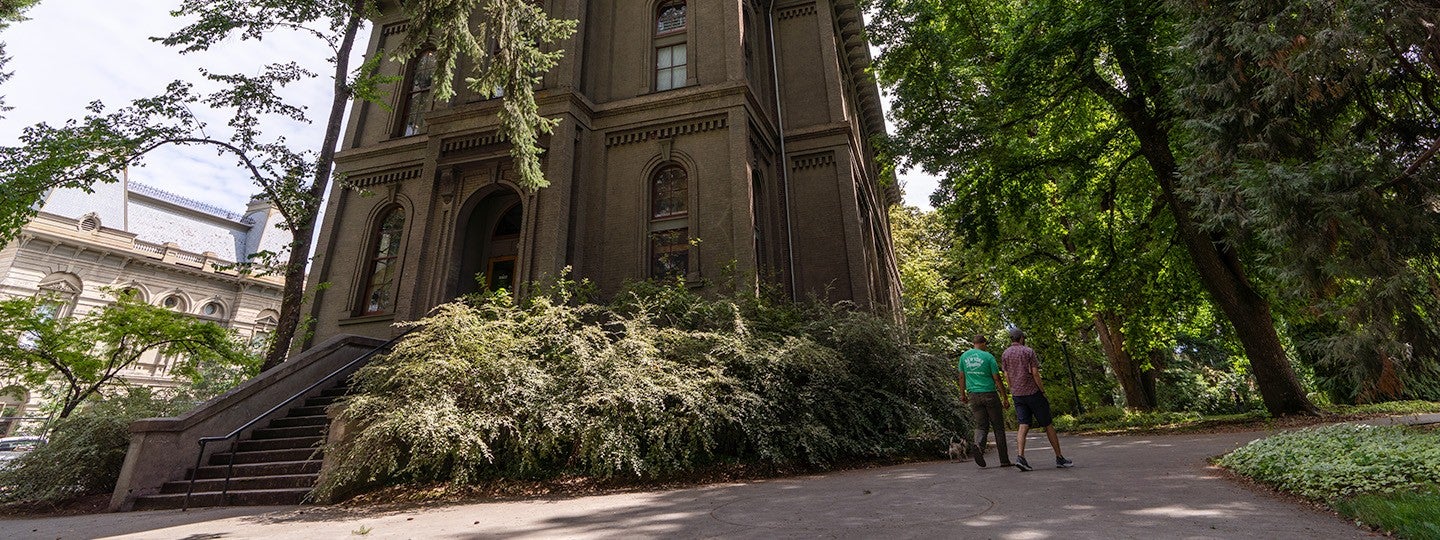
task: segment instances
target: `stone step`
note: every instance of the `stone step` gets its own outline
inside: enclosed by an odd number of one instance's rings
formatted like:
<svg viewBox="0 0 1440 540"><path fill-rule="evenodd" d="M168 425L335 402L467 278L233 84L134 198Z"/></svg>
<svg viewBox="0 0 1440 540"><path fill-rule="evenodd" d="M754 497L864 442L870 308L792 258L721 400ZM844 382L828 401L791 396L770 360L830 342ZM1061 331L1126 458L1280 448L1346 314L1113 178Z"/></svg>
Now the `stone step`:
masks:
<svg viewBox="0 0 1440 540"><path fill-rule="evenodd" d="M329 421L328 417L324 415L317 415L315 416L304 416L279 418L271 421L268 427L273 428L293 427L304 426L323 426L328 425Z"/></svg>
<svg viewBox="0 0 1440 540"><path fill-rule="evenodd" d="M320 396L325 397L340 397L346 395L349 390L347 386L337 386L335 387L327 388L321 392Z"/></svg>
<svg viewBox="0 0 1440 540"><path fill-rule="evenodd" d="M190 507L220 506L226 505L247 506L270 505L295 505L303 503L311 488L288 488L278 489L232 491L222 498L220 491L192 493L189 504ZM181 508L185 499L184 492L176 494L164 494L138 497L135 502L135 510L168 509Z"/></svg>
<svg viewBox="0 0 1440 540"><path fill-rule="evenodd" d="M326 406L307 406L292 407L286 416L292 418L299 417L322 416L326 416Z"/></svg>
<svg viewBox="0 0 1440 540"><path fill-rule="evenodd" d="M304 401L305 406L315 406L326 407L340 400L342 397L325 397L314 397L308 398Z"/></svg>
<svg viewBox="0 0 1440 540"><path fill-rule="evenodd" d="M279 462L257 463L235 463L232 478L237 477L276 476L319 473L323 461L317 460L306 460ZM200 467L198 477L200 479L224 478L229 467L225 465L209 465ZM190 477L187 473L186 480Z"/></svg>
<svg viewBox="0 0 1440 540"><path fill-rule="evenodd" d="M230 479L228 491L233 492L238 491L276 489L303 488L312 488L318 478L318 474L298 474L293 475L258 476L252 477L234 477ZM194 493L222 491L225 487L225 479L217 478L195 480ZM162 486L161 494L184 494L190 487L190 482L186 480L168 482Z"/></svg>
<svg viewBox="0 0 1440 540"><path fill-rule="evenodd" d="M263 428L254 430L249 438L255 440L266 439L288 438L305 437L323 437L327 428L325 425L307 425L303 426L278 428Z"/></svg>
<svg viewBox="0 0 1440 540"><path fill-rule="evenodd" d="M239 441L238 450L242 452L251 451L308 448L318 448L323 438L319 436L308 436L304 437L280 438L253 439Z"/></svg>
<svg viewBox="0 0 1440 540"><path fill-rule="evenodd" d="M279 462L286 461L303 461L315 459L319 459L319 448L299 448L295 449L263 450L238 452L233 454L234 464ZM230 463L231 456L230 452L222 452L211 455L209 465L225 465Z"/></svg>

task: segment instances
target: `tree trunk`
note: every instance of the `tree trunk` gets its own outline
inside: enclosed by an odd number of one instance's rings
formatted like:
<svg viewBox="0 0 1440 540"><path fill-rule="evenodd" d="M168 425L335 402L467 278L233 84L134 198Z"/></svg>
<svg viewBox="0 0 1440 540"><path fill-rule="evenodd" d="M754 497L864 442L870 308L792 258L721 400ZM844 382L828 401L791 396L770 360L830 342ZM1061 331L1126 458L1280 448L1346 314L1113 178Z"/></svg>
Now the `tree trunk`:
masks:
<svg viewBox="0 0 1440 540"><path fill-rule="evenodd" d="M1125 337L1121 329L1122 323L1115 312L1108 310L1093 316L1102 347L1109 364L1121 386L1125 397L1125 403L1128 408L1147 411L1153 410L1156 406L1155 395L1155 375L1153 369L1148 370L1143 368L1125 347Z"/></svg>
<svg viewBox="0 0 1440 540"><path fill-rule="evenodd" d="M1319 411L1308 399L1300 385L1277 334L1268 302L1251 285L1233 248L1218 234L1204 234L1194 221L1189 203L1179 196L1175 184L1179 170L1171 150L1167 131L1140 106L1140 110L1121 110L1128 126L1136 135L1141 145L1141 149L1157 178L1176 221L1178 232L1198 272L1202 283L1235 329L1242 345L1268 412L1275 416L1294 414L1314 414Z"/></svg>
<svg viewBox="0 0 1440 540"><path fill-rule="evenodd" d="M335 56L334 92L323 143L317 158L314 178L303 202L303 213L295 216L298 222L290 224L294 236L290 255L285 271L285 281L279 318L274 337L261 368L262 372L277 366L286 359L290 351L290 345L301 323L300 313L304 302L304 281L313 243L313 236L324 192L330 181L336 147L339 141L344 113L352 96L348 81L349 64L362 18L365 0L353 0L344 35Z"/></svg>

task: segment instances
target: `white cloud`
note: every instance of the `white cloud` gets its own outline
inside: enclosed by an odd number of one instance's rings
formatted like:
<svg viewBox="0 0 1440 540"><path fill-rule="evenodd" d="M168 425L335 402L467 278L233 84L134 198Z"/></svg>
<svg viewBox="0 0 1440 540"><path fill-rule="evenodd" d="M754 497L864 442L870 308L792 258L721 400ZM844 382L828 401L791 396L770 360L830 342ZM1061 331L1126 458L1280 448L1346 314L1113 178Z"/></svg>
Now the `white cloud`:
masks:
<svg viewBox="0 0 1440 540"><path fill-rule="evenodd" d="M43 122L57 125L85 114L84 107L93 100L103 101L111 110L128 104L131 100L161 94L172 79L198 80L200 66L217 73L257 73L266 62L294 61L321 76L286 91L294 103L307 105L315 123L304 125L286 121L269 122L265 128L268 136L284 136L289 142L314 150L320 142L331 89L327 60L334 54L316 38L296 33L267 36L263 41L231 42L210 51L180 55L178 50L148 40L153 36L163 36L182 27L185 22L168 14L180 5L178 0L45 0L26 13L31 20L12 25L1 36L12 59L7 68L15 74L0 90L12 108L0 125L0 145L15 145L23 127ZM131 171L131 179L210 204L239 211L258 189L232 156L219 156L212 148L174 147L158 150L145 159L146 166ZM211 137L228 135L225 115L202 114Z"/></svg>

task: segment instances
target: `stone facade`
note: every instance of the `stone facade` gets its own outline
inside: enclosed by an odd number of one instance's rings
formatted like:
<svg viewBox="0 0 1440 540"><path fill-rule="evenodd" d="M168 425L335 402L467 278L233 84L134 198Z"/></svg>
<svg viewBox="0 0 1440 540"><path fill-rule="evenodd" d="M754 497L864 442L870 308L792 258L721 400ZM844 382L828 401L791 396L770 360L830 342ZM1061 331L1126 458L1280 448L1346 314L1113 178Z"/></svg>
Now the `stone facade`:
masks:
<svg viewBox="0 0 1440 540"><path fill-rule="evenodd" d="M899 288L886 209L900 200L893 182L882 182L870 138L884 132L877 86L864 72L871 61L854 1L646 0L544 0L550 16L580 21L576 35L559 45L567 54L543 79L537 98L542 114L561 122L543 144L543 169L550 186L530 194L517 188L506 143L497 133L499 101L465 90L446 103L430 96L425 56L406 64L385 62L382 71L400 78L388 107L361 102L353 108L336 168L354 189L335 189L329 199L309 282L316 341L340 334L393 336L392 322L419 318L436 305L467 292L503 286L512 290L570 269L574 277L592 280L602 292L618 290L625 282L657 277L680 278L703 290L755 289L767 281L794 296L849 300L866 309L889 310L899 306ZM368 55L386 54L406 33L406 23L392 2L385 2L368 45Z"/></svg>
<svg viewBox="0 0 1440 540"><path fill-rule="evenodd" d="M130 182L96 185L93 193L70 189L52 191L44 197L39 215L23 228L17 238L0 248L0 297L31 297L51 293L65 300L58 315L82 315L113 302L112 291L126 289L136 290L142 300L194 315L232 329L243 337L260 341L273 328L278 315L282 278L245 276L222 268L261 250L282 251L290 242L291 234L278 228L280 216L268 203L253 201L243 214L233 213ZM173 361L152 353L121 376L133 384L164 387L173 383L169 371ZM7 393L19 393L0 397L5 417L32 417L39 409L41 394L37 389L8 386ZM15 429L18 423L0 420L0 434Z"/></svg>

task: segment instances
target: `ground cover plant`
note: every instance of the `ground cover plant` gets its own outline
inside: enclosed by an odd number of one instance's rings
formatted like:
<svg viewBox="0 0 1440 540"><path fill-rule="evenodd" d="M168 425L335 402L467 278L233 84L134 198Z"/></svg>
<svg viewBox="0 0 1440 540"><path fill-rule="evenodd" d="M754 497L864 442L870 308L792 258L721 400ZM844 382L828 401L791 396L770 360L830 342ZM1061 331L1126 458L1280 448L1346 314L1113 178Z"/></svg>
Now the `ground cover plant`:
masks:
<svg viewBox="0 0 1440 540"><path fill-rule="evenodd" d="M386 357L371 363L354 377L356 391L339 412L346 434L325 450L332 462L317 487L317 499L334 499L367 486L440 482L467 484L497 479L531 480L576 475L606 478L663 479L716 466L755 464L822 469L851 460L893 457L915 452L940 454L942 442L970 431L949 361L907 345L896 322L839 306L774 303L752 296L701 298L683 287L641 284L606 305L582 302L571 285L515 303L504 295L469 299L440 306Z"/></svg>
<svg viewBox="0 0 1440 540"><path fill-rule="evenodd" d="M1397 524L1408 523L1404 536L1430 538L1440 529L1440 515L1437 510L1435 490L1440 486L1440 432L1401 426L1375 426L1352 424L1338 424L1286 433L1254 441L1218 459L1218 464L1278 489L1328 504L1365 523L1398 532Z"/></svg>
<svg viewBox="0 0 1440 540"><path fill-rule="evenodd" d="M157 395L148 389L140 387L88 402L68 417L57 420L48 433L48 442L17 458L0 470L0 504L22 506L29 509L48 510L80 497L108 493L113 490L120 473L130 442L129 424L139 419L179 414L196 404L191 395Z"/></svg>

